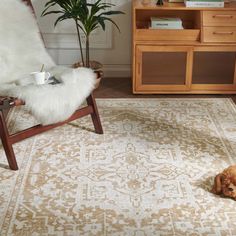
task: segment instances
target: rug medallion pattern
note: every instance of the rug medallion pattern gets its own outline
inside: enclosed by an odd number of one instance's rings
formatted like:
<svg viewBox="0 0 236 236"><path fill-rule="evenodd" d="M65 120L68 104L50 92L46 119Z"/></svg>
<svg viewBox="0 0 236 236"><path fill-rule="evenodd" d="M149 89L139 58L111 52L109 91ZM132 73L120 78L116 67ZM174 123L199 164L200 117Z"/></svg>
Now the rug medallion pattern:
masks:
<svg viewBox="0 0 236 236"><path fill-rule="evenodd" d="M90 117L84 118L14 145L20 170L16 172L8 170L2 146L0 144L0 236L10 235L39 236L43 235L130 236L177 235L236 235L236 202L230 199L217 196L210 193L214 176L229 165L236 162L236 107L230 99L179 99L102 99L97 101L104 129L104 135L94 134ZM24 110L17 109L10 115L9 124L12 131L17 130L23 126L25 127L35 122L31 116Z"/></svg>

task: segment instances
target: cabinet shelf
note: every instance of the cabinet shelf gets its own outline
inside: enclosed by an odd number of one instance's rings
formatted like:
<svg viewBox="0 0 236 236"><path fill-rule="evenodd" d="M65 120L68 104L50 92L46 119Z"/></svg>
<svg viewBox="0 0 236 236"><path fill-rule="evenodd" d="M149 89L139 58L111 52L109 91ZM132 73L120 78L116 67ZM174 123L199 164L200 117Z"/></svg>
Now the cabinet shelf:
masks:
<svg viewBox="0 0 236 236"><path fill-rule="evenodd" d="M135 36L135 40L160 40L164 41L168 39L168 40L173 41L199 41L200 39L200 30L196 29L136 29Z"/></svg>

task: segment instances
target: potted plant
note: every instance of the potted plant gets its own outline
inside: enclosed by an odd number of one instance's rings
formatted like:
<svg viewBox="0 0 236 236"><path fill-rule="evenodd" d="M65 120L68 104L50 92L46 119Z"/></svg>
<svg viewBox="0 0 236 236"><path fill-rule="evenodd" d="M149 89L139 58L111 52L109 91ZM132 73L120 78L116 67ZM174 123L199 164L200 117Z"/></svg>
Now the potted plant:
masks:
<svg viewBox="0 0 236 236"><path fill-rule="evenodd" d="M109 9L114 6L114 4L108 3L103 3L102 0L96 0L95 3L90 3L85 0L50 0L45 4L45 8L42 13L42 17L50 14L60 14L54 24L55 27L59 22L69 19L73 20L76 28L79 44L81 59L81 65L87 67L94 69L94 61L90 63L90 39L91 33L95 30L100 27L105 31L105 22L110 22L120 31L118 26L109 16L120 14L125 14L121 11L116 11ZM86 40L85 53L83 51L81 39L81 32L85 35ZM59 10L51 9L55 6L59 6Z"/></svg>

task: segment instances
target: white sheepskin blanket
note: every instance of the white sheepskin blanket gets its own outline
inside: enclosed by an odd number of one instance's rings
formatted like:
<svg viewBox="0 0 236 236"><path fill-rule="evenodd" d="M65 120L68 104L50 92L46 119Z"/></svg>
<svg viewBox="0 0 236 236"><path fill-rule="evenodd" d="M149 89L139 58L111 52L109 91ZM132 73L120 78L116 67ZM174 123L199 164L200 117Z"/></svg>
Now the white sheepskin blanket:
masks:
<svg viewBox="0 0 236 236"><path fill-rule="evenodd" d="M18 97L22 99L26 102L26 106L40 123L45 125L55 123L69 118L91 92L94 88L96 80L95 74L89 69L82 68L80 69L73 69L56 67L55 64L45 49L44 45L40 36L38 27L35 19L29 7L24 4L21 0L0 0L0 96L10 95ZM50 71L53 75L63 83L56 85L36 85L32 84L32 78L28 77L31 72L40 70L42 63L46 65L46 71Z"/></svg>
<svg viewBox="0 0 236 236"><path fill-rule="evenodd" d="M44 45L40 36L39 31L36 20L32 13L30 8L24 4L21 0L0 0L0 83L9 83L27 77L31 71L32 72L40 70L42 63L46 65L46 70L56 65L55 64L45 49Z"/></svg>
<svg viewBox="0 0 236 236"><path fill-rule="evenodd" d="M96 74L92 70L85 68L78 69L64 69L64 72L61 74L60 79L62 83L55 85L46 84L44 85L33 85L15 86L3 85L0 89L0 95L7 95L17 97L26 101L26 106L28 109L41 124L46 125L55 123L66 120L68 118L76 111L83 102L89 95L94 88L96 81ZM57 70L59 68L54 68Z"/></svg>

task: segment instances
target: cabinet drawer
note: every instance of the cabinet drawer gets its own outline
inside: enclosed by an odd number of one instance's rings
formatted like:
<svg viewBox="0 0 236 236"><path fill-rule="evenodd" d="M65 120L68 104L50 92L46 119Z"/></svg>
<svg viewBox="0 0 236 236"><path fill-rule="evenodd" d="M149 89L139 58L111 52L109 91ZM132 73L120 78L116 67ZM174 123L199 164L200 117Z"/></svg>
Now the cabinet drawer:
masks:
<svg viewBox="0 0 236 236"><path fill-rule="evenodd" d="M236 26L236 11L203 11L203 26Z"/></svg>
<svg viewBox="0 0 236 236"><path fill-rule="evenodd" d="M222 42L220 43L229 42L236 42L236 27L203 27L203 41L206 42Z"/></svg>

